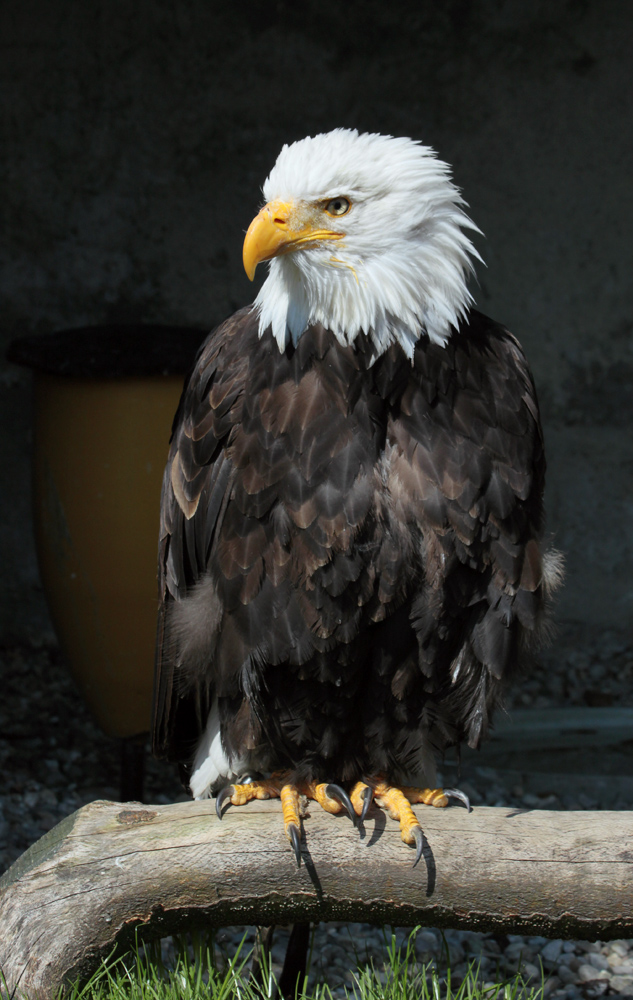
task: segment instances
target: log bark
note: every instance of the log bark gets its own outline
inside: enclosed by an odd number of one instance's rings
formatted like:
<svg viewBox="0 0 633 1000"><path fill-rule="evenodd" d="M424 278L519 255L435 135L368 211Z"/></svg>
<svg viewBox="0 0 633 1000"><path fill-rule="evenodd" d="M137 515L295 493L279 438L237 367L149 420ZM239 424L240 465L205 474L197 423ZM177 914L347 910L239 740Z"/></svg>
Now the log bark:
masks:
<svg viewBox="0 0 633 1000"><path fill-rule="evenodd" d="M360 834L345 817L331 817L312 804L304 825L302 864L298 870L282 828L279 802L254 802L241 809L229 808L220 824L211 801L157 806L96 801L74 813L32 846L0 880L0 964L8 987L37 1000L53 999L62 983L89 975L113 946L129 947L138 926L146 939L197 925L266 924L314 921L347 920L412 926L419 924L589 939L633 936L633 819L628 812L552 812L478 807L470 815L462 808L435 809L416 806L427 840L422 862L412 870L412 852L400 840L398 825L373 806Z"/></svg>

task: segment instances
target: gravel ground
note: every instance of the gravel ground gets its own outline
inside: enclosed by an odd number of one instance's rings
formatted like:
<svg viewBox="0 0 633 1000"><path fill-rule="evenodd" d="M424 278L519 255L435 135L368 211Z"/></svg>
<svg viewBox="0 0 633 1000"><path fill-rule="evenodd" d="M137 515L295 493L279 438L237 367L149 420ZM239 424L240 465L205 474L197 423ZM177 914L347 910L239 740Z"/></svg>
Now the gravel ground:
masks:
<svg viewBox="0 0 633 1000"><path fill-rule="evenodd" d="M456 985L463 981L470 965L479 966L481 984L492 986L520 971L527 987L541 987L541 966L545 975L544 997L577 1000L614 996L633 998L633 940L622 940L605 943L582 941L574 942L516 935L494 935L464 931L423 928L415 936L415 957L418 964L432 963L442 977L446 970L446 957L450 954L451 982ZM386 941L392 932L361 923L331 923L318 925L314 934L313 962L308 984L328 982L335 997L344 997L355 981L350 966L372 962L380 977L386 953ZM231 957L246 934L244 947L249 951L255 940L255 927L230 927L218 932L216 944ZM276 930L271 956L275 976L280 975L290 928L280 928ZM173 949L170 939L163 941L163 958L167 965L173 963ZM398 947L405 947L411 930L398 928L395 932Z"/></svg>
<svg viewBox="0 0 633 1000"><path fill-rule="evenodd" d="M0 763L5 778L0 793L0 873L34 841L72 811L96 798L117 799L119 786L119 747L97 729L78 695L59 650L53 644L35 648L7 648L0 650L0 675L3 679L4 700L0 706ZM545 988L547 997L585 998L615 995L633 997L633 941L597 942L564 942L535 937L506 936L450 931L443 936L450 953L453 975L459 979L472 959L481 963L482 978L491 982L521 967L526 978L540 983L540 962L549 978ZM509 707L536 707L633 705L633 643L611 632L590 639L561 628L555 645L516 687L509 700ZM343 984L351 985L350 964L372 957L378 968L384 960L384 934L368 924L320 924L315 935L313 964L315 981L328 981L341 997ZM502 771L479 767L461 786L471 795L473 804L552 809L633 808L626 796L602 802L599 786L586 795L577 790L539 796L515 782L509 787ZM146 801L164 803L185 797L174 770L149 759L146 777ZM419 962L433 960L441 971L446 950L440 931L427 928L418 934L415 953ZM248 944L254 940L254 928L225 928L216 939L230 953L246 932ZM279 972L288 931L278 929L272 955L275 969ZM409 931L397 930L398 941L406 941ZM172 945L167 939L163 945L168 953Z"/></svg>
<svg viewBox="0 0 633 1000"><path fill-rule="evenodd" d="M118 800L120 784L120 751L118 743L107 738L94 723L77 691L61 654L55 646L38 649L13 648L0 650L0 675L4 697L0 707L0 764L4 778L0 792L0 872L10 865L27 847L68 814L95 799ZM174 770L153 760L147 755L146 796L148 801L166 803L185 795Z"/></svg>

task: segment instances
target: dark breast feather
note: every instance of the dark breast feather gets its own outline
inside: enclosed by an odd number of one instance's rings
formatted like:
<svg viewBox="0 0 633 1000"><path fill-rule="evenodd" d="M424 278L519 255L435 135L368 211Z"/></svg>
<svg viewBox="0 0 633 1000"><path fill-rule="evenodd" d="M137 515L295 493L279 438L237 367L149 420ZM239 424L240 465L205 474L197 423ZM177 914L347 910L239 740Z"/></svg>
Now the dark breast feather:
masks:
<svg viewBox="0 0 633 1000"><path fill-rule="evenodd" d="M520 658L525 636L536 631L543 605L541 551L544 458L534 385L517 340L474 310L444 348L421 340L412 363L394 346L372 365L362 335L353 348L342 348L328 331L315 325L282 354L269 334L258 339L256 315L247 308L228 319L203 345L176 415L163 488L159 564L160 606L154 710L154 751L187 765L206 722L212 698L218 696L225 749L230 753L258 752L261 766L289 766L299 775L345 780L367 773L404 774L426 748L440 751L463 738L478 746L505 683Z"/></svg>

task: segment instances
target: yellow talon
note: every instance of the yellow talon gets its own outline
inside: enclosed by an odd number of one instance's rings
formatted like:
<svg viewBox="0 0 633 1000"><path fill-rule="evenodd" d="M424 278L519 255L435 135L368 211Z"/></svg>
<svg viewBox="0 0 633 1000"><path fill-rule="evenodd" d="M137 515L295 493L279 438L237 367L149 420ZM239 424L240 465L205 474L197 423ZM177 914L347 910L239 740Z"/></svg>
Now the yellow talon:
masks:
<svg viewBox="0 0 633 1000"><path fill-rule="evenodd" d="M310 799L317 801L320 806L327 812L333 814L338 814L343 810L343 806L340 801L329 796L326 790L328 786L325 782L321 783L311 782L302 787L302 792Z"/></svg>
<svg viewBox="0 0 633 1000"><path fill-rule="evenodd" d="M285 833L287 837L292 843L292 839L289 830L291 825L300 830L301 819L300 808L300 795L297 787L291 784L284 784L280 791Z"/></svg>
<svg viewBox="0 0 633 1000"><path fill-rule="evenodd" d="M279 784L271 780L266 781L256 781L246 784L232 784L233 791L230 797L231 804L238 806L243 805L255 799L263 800L279 797Z"/></svg>
<svg viewBox="0 0 633 1000"><path fill-rule="evenodd" d="M437 807L447 807L449 799L444 793L443 789L439 788L433 789L423 789L412 787L402 787L402 791L410 803L420 803Z"/></svg>
<svg viewBox="0 0 633 1000"><path fill-rule="evenodd" d="M297 787L291 784L285 784L281 789L280 794L284 823L285 834L293 849L298 868L301 862L301 852L300 835L301 825L300 802L300 793Z"/></svg>
<svg viewBox="0 0 633 1000"><path fill-rule="evenodd" d="M412 809L408 798L399 788L390 786L384 782L379 782L375 788L375 797L379 805L385 808L393 820L399 820L402 840L409 845L417 843L416 837L412 832L413 828L419 828L420 825Z"/></svg>
<svg viewBox="0 0 633 1000"><path fill-rule="evenodd" d="M370 786L364 782L358 781L354 786L350 794L350 798L355 811L358 816L362 815L365 804L365 792Z"/></svg>

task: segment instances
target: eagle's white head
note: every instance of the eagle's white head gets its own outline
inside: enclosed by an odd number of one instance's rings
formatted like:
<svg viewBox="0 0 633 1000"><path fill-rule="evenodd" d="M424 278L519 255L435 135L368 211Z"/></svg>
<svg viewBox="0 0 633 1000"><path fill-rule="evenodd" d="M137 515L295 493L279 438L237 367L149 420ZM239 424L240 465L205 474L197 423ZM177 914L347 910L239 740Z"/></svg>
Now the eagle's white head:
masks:
<svg viewBox="0 0 633 1000"><path fill-rule="evenodd" d="M473 258L481 259L463 229L478 230L462 209L464 202L450 178L450 168L429 148L414 140L338 129L284 146L262 190L266 203L249 228L244 243L244 266L251 280L259 262L270 260L269 274L257 297L260 336L270 326L282 352L290 339L295 344L308 325L319 322L331 330L343 346L352 343L361 331L370 336L377 358L396 340L411 358L415 343L424 332L433 341L444 345L472 300L466 284Z"/></svg>

